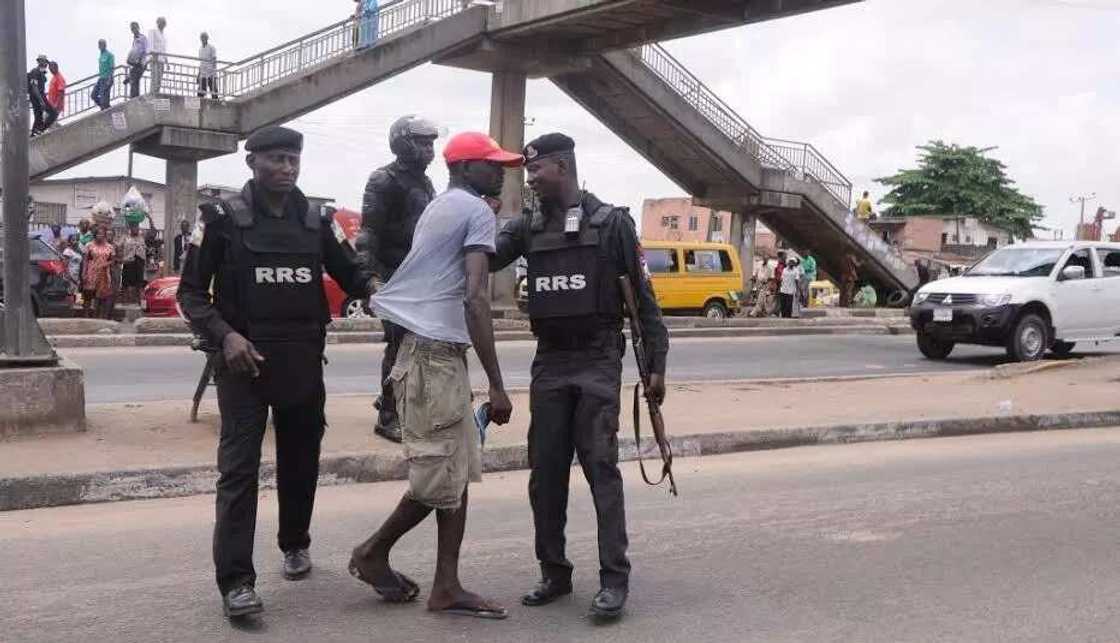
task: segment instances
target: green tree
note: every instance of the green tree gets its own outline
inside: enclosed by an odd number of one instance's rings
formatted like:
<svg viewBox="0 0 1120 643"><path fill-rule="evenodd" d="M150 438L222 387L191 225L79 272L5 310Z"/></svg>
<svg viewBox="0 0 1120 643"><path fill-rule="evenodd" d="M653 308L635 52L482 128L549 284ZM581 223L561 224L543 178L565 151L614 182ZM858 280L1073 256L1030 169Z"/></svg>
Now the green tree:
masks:
<svg viewBox="0 0 1120 643"><path fill-rule="evenodd" d="M984 222L1006 229L1019 238L1029 237L1043 215L1043 208L1030 197L1021 193L1006 173L1006 165L986 155L996 148L963 147L937 140L917 147L921 151L917 169L900 170L896 175L875 179L879 183L891 189L881 200L888 205L885 214L892 216L951 215L973 216Z"/></svg>

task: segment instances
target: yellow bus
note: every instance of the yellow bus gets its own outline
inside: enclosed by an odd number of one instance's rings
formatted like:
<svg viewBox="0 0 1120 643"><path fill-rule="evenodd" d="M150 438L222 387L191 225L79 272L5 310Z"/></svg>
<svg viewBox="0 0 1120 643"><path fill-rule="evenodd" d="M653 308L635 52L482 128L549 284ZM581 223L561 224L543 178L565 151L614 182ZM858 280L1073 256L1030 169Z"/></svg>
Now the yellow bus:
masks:
<svg viewBox="0 0 1120 643"><path fill-rule="evenodd" d="M742 269L736 248L728 244L676 241L642 241L643 252L658 302L664 312L670 314L699 314L712 318L724 318L739 312L742 295Z"/></svg>

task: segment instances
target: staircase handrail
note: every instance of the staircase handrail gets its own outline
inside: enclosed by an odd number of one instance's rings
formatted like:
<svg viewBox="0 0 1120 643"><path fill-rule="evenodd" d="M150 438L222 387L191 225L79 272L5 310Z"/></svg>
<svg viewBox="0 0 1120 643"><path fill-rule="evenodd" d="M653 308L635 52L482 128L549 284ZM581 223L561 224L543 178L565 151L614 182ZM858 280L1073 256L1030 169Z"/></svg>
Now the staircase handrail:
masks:
<svg viewBox="0 0 1120 643"><path fill-rule="evenodd" d="M807 176L820 183L846 207L850 207L852 186L851 181L830 162L815 146L810 143L770 137L766 137L765 141L774 150L790 159L802 175Z"/></svg>
<svg viewBox="0 0 1120 643"><path fill-rule="evenodd" d="M659 44L650 43L631 50L643 64L663 80L712 124L737 145L747 150L750 155L760 161L764 166L785 170L793 169L790 162L769 149L764 141L764 137L740 116L717 95Z"/></svg>
<svg viewBox="0 0 1120 643"><path fill-rule="evenodd" d="M664 81L727 137L766 167L786 171L819 183L846 208L850 207L851 182L811 144L764 137L740 116L713 91L659 44L651 43L632 50L642 63Z"/></svg>

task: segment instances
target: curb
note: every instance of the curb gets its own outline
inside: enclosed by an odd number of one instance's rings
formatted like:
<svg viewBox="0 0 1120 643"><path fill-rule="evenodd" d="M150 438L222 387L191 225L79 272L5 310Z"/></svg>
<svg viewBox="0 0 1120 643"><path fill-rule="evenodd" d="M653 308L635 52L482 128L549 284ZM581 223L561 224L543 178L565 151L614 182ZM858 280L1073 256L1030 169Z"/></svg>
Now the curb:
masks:
<svg viewBox="0 0 1120 643"><path fill-rule="evenodd" d="M896 335L913 333L911 328L878 324L848 325L762 328L742 327L689 328L669 328L670 337L678 338L778 337L820 335ZM145 333L113 335L71 335L65 334L48 336L48 340L54 348L98 348L190 346L193 336L185 333ZM383 336L381 332L339 332L327 334L327 344L380 343ZM495 331L495 341L531 341L535 339L531 332L527 331Z"/></svg>
<svg viewBox="0 0 1120 643"><path fill-rule="evenodd" d="M674 437L671 441L676 457L693 457L804 446L1046 430L1096 428L1120 425L1120 410L1096 412L1007 416L852 424L782 429L758 429ZM217 469L208 465L6 478L0 478L0 512L101 502L165 498L212 493L217 480ZM323 486L403 480L407 477L406 462L400 454L339 454L321 459L319 484ZM487 450L483 454L484 472L496 472L528 468L527 446L520 445ZM275 463L262 463L260 476L262 488L275 488ZM633 461L638 455L631 438L619 439L620 461ZM642 449L643 457L657 459L656 447L651 440L645 440Z"/></svg>

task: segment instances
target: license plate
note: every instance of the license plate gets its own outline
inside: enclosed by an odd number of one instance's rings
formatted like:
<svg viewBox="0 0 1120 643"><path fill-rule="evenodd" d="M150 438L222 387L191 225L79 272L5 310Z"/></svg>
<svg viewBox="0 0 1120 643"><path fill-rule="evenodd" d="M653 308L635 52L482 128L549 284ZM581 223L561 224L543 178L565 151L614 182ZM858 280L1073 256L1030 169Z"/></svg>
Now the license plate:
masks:
<svg viewBox="0 0 1120 643"><path fill-rule="evenodd" d="M952 322L953 318L953 308L936 308L933 312L933 322Z"/></svg>

